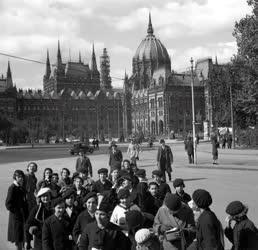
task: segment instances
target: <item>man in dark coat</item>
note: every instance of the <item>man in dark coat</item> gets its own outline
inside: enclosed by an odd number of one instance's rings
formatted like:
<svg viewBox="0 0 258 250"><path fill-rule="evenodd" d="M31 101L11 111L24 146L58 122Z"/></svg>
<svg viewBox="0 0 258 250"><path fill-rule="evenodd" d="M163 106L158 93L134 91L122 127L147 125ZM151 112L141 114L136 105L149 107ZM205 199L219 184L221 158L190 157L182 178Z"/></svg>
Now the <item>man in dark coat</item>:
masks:
<svg viewBox="0 0 258 250"><path fill-rule="evenodd" d="M63 199L61 198L57 198L52 203L55 211L53 215L51 216L44 222L42 230L42 246L43 250L71 250L69 247L69 224L63 217L63 216L65 209L65 203Z"/></svg>
<svg viewBox="0 0 258 250"><path fill-rule="evenodd" d="M116 250L120 250L122 249L127 250L131 250L131 243L129 239L122 233L120 228L116 225L110 222L108 214L110 213L110 207L108 203L101 202L95 214L96 221L87 225L82 233L79 244L79 250L95 249Z"/></svg>
<svg viewBox="0 0 258 250"><path fill-rule="evenodd" d="M161 145L158 150L157 157L157 163L158 169L162 172L164 181L166 181L166 176L165 172L167 172L169 179L170 182L171 180L171 174L172 170L173 156L171 149L168 145L165 145L165 143L164 139L161 139L160 142Z"/></svg>
<svg viewBox="0 0 258 250"><path fill-rule="evenodd" d="M104 168L102 168L98 170L99 178L99 180L94 183L93 182L92 191L98 193L104 193L102 192L107 191L111 190L112 186L112 183L107 179L108 177L108 169Z"/></svg>
<svg viewBox="0 0 258 250"><path fill-rule="evenodd" d="M119 166L120 166L119 171L121 168L121 164L123 160L123 156L121 151L118 148L117 150L117 146L115 142L111 142L109 159L110 172L114 171L113 170L113 168L115 168Z"/></svg>
<svg viewBox="0 0 258 250"><path fill-rule="evenodd" d="M232 244L232 250L245 250L243 249L253 250L257 249L258 245L258 229L257 229L252 221L248 219L247 215L248 209L246 206L244 206L242 202L238 201L233 201L228 205L226 209L226 213L229 215L226 219L228 225L225 229L225 235ZM234 220L235 224L233 228L231 224Z"/></svg>
<svg viewBox="0 0 258 250"><path fill-rule="evenodd" d="M185 146L186 151L188 156L189 164L193 164L194 162L194 148L193 141L191 136L190 135L187 139Z"/></svg>
<svg viewBox="0 0 258 250"><path fill-rule="evenodd" d="M79 155L81 156L77 158L76 163L76 170L78 173L78 170L83 168L84 169L85 169L86 176L87 178L89 174L91 178L93 176L92 173L92 167L90 159L88 158L84 152L80 152Z"/></svg>

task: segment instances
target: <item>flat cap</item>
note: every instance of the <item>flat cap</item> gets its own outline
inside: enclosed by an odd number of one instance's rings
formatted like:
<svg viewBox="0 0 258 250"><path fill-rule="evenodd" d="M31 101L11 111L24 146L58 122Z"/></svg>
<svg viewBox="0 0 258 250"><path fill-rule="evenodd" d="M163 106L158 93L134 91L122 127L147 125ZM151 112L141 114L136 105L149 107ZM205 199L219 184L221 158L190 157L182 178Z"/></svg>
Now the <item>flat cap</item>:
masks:
<svg viewBox="0 0 258 250"><path fill-rule="evenodd" d="M226 213L232 216L238 215L239 214L245 211L246 209L247 211L247 208L242 202L238 201L234 201L230 203L229 203L227 207L226 208Z"/></svg>
<svg viewBox="0 0 258 250"><path fill-rule="evenodd" d="M98 170L98 174L104 173L108 174L108 169L106 168L102 168Z"/></svg>
<svg viewBox="0 0 258 250"><path fill-rule="evenodd" d="M204 209L209 207L212 203L212 198L209 192L203 189L198 189L194 191L192 195L192 198L195 203L199 208L203 208Z"/></svg>
<svg viewBox="0 0 258 250"><path fill-rule="evenodd" d="M176 178L173 182L173 183L174 188L181 186L185 187L185 185L183 179L180 178Z"/></svg>

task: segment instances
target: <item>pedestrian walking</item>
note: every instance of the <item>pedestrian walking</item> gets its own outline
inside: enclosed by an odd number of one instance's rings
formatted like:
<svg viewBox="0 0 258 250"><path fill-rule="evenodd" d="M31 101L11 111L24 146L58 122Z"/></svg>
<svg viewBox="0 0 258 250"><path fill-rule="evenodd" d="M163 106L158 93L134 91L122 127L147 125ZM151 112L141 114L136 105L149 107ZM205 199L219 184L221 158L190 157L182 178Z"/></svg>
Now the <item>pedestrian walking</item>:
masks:
<svg viewBox="0 0 258 250"><path fill-rule="evenodd" d="M194 148L193 141L191 136L190 135L187 139L185 146L185 147L188 157L189 164L194 164Z"/></svg>
<svg viewBox="0 0 258 250"><path fill-rule="evenodd" d="M225 235L232 244L232 250L240 250L244 249L253 250L257 249L258 243L258 230L254 224L247 216L248 208L242 202L238 201L234 201L230 203L229 203L226 209L226 213L228 214L226 221L227 225L225 229ZM234 226L232 226L232 223L234 223Z"/></svg>
<svg viewBox="0 0 258 250"><path fill-rule="evenodd" d="M171 149L168 145L165 144L165 140L161 138L160 142L161 146L158 148L157 159L157 164L158 168L162 173L164 181L166 181L166 171L170 182L171 180L171 176L173 160L173 155Z"/></svg>
<svg viewBox="0 0 258 250"><path fill-rule="evenodd" d="M220 146L216 136L214 136L211 141L212 145L212 152L213 160L213 164L218 164L218 150L219 146Z"/></svg>
<svg viewBox="0 0 258 250"><path fill-rule="evenodd" d="M131 163L137 166L136 161L138 157L139 160L139 148L138 150L137 145L135 141L136 140L131 140L131 141L128 147L127 152L128 155L130 159Z"/></svg>
<svg viewBox="0 0 258 250"><path fill-rule="evenodd" d="M224 250L224 245L223 230L220 222L217 218L214 212L211 211L209 207L212 203L212 198L209 192L202 189L198 189L193 192L192 197L193 201L200 210L200 215L197 221L196 232L196 239L187 250L211 249L218 250Z"/></svg>
<svg viewBox="0 0 258 250"><path fill-rule="evenodd" d="M228 150L229 149L233 148L232 147L232 145L233 139L232 134L228 134L227 141Z"/></svg>
<svg viewBox="0 0 258 250"><path fill-rule="evenodd" d="M26 199L26 191L24 188L24 180L25 176L23 170L15 170L13 176L13 183L8 189L7 197L6 198L5 205L8 211L9 211L8 230L7 240L10 242L15 244L16 250L22 250L25 239L25 227L24 229L25 222L28 216L28 205Z"/></svg>
<svg viewBox="0 0 258 250"><path fill-rule="evenodd" d="M116 143L113 140L111 143L109 155L109 160L110 172L112 172L113 168L118 167L120 167L121 170L121 165L123 160L123 156L122 153L117 147Z"/></svg>

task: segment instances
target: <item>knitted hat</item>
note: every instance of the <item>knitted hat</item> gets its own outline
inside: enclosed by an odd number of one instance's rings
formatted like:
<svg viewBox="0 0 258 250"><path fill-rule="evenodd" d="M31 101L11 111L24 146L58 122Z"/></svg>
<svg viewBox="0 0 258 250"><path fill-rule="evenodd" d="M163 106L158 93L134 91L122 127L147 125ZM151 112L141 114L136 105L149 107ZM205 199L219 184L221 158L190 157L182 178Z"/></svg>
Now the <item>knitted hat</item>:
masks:
<svg viewBox="0 0 258 250"><path fill-rule="evenodd" d="M99 174L103 173L108 174L108 169L106 168L102 168L98 170L98 174Z"/></svg>
<svg viewBox="0 0 258 250"><path fill-rule="evenodd" d="M212 198L209 192L205 190L201 189L197 189L197 191L196 189L192 195L192 198L197 206L204 209L209 207L212 203Z"/></svg>
<svg viewBox="0 0 258 250"><path fill-rule="evenodd" d="M130 196L130 191L128 189L124 188L120 189L117 195L118 199L122 199L127 198Z"/></svg>
<svg viewBox="0 0 258 250"><path fill-rule="evenodd" d="M181 202L180 198L176 195L175 194L167 193L164 199L164 204L172 211L178 211L181 207Z"/></svg>
<svg viewBox="0 0 258 250"><path fill-rule="evenodd" d="M234 201L230 203L229 203L227 207L226 208L226 213L232 216L235 216L245 211L246 209L247 211L247 208L242 202L238 201Z"/></svg>
<svg viewBox="0 0 258 250"><path fill-rule="evenodd" d="M66 190L62 197L64 200L69 198L73 195L75 195L75 190L72 188L70 188Z"/></svg>
<svg viewBox="0 0 258 250"><path fill-rule="evenodd" d="M154 170L153 172L152 170L152 175L156 175L160 177L164 176L163 175L161 171L159 170Z"/></svg>
<svg viewBox="0 0 258 250"><path fill-rule="evenodd" d="M97 194L94 192L89 192L83 199L83 203L86 203L89 199L93 197L96 198L97 201Z"/></svg>
<svg viewBox="0 0 258 250"><path fill-rule="evenodd" d="M147 240L151 238L152 234L152 233L149 229L145 228L138 230L135 235L135 240L137 243L138 244L142 244L147 241Z"/></svg>
<svg viewBox="0 0 258 250"><path fill-rule="evenodd" d="M57 205L64 203L64 199L60 197L57 197L59 198L54 199L51 204L54 209Z"/></svg>
<svg viewBox="0 0 258 250"><path fill-rule="evenodd" d="M185 185L183 179L179 178L178 178L174 180L173 183L174 188L181 186L185 187Z"/></svg>
<svg viewBox="0 0 258 250"><path fill-rule="evenodd" d="M103 211L104 212L108 214L108 213L112 211L112 208L110 204L104 201L102 201L97 208L97 210Z"/></svg>
<svg viewBox="0 0 258 250"><path fill-rule="evenodd" d="M129 229L133 229L138 227L142 225L144 221L144 217L140 211L134 210L130 210L132 211L128 211L125 216L126 221L129 228Z"/></svg>
<svg viewBox="0 0 258 250"><path fill-rule="evenodd" d="M146 171L144 169L140 169L136 171L135 175L139 177L145 177L146 175Z"/></svg>
<svg viewBox="0 0 258 250"><path fill-rule="evenodd" d="M44 187L40 189L37 194L37 197L39 197L47 193L51 193L51 189L47 187Z"/></svg>
<svg viewBox="0 0 258 250"><path fill-rule="evenodd" d="M165 143L165 140L164 139L160 139L160 144L163 143Z"/></svg>

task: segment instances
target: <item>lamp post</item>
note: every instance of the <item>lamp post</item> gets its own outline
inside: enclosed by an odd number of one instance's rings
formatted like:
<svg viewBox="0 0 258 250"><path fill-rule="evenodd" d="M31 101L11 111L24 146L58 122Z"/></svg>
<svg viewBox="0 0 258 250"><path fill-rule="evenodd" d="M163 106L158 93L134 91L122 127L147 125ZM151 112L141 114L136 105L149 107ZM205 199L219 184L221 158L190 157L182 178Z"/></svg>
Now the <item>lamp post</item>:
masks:
<svg viewBox="0 0 258 250"><path fill-rule="evenodd" d="M230 92L230 107L231 119L232 135L232 144L233 144L232 146L234 150L235 148L235 137L234 122L233 106L233 99L232 90L232 86L235 80L235 78L233 70L230 71L231 75L230 90L229 88Z"/></svg>
<svg viewBox="0 0 258 250"><path fill-rule="evenodd" d="M195 115L194 98L194 82L193 65L193 59L192 57L190 61L191 65L191 88L192 104L192 122L193 138L194 155L194 164L197 164L197 160L196 147L195 125Z"/></svg>

